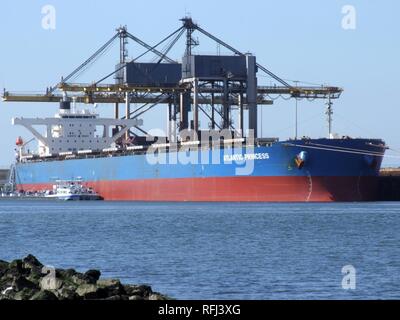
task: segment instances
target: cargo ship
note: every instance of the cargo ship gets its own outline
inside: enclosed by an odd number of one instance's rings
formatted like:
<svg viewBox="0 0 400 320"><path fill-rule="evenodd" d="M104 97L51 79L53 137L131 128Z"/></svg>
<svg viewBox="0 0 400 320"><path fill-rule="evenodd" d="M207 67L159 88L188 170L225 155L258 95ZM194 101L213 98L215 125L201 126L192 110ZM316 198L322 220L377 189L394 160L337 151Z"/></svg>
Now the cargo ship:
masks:
<svg viewBox="0 0 400 320"><path fill-rule="evenodd" d="M116 75L116 84L103 85L98 82L90 84L74 84L66 81L88 64L93 56L57 85L63 95L55 95L53 87L40 97L13 95L6 91L3 96L4 101L27 101L60 102L59 110L54 117L41 119L13 118L13 124L25 126L38 142L38 152L27 152L25 142L19 137L17 141L17 160L12 172L18 190L47 190L55 179L64 180L82 179L84 185L94 190L105 200L148 201L293 202L370 201L378 199L378 176L387 145L380 139L338 137L332 133L332 100L340 96L342 89L335 87L293 87L256 62L256 56L241 53L201 28L189 18L183 18L183 26L167 37L174 44L186 30L186 50L181 64L167 57L168 51L161 52L130 34L125 27L118 28L116 35L102 47L103 51L116 39L120 40L120 60L112 74ZM327 99L328 133L326 138L295 138L281 141L277 138L259 137L258 108L272 103L270 95L286 95L295 99ZM139 118L149 109L167 103L167 134L155 134L145 130L143 120ZM194 55L191 49L198 44L191 35L195 31L199 31L235 53L232 55ZM137 59L127 60L126 38L133 39L158 56L160 61L153 63L139 63ZM77 108L77 103L114 103L115 118L102 118L94 111ZM281 84L268 87L258 85L257 74L261 69ZM210 122L207 128L201 127L198 113L203 112ZM121 118L119 107L123 102L126 114ZM45 127L41 133L36 126Z"/></svg>

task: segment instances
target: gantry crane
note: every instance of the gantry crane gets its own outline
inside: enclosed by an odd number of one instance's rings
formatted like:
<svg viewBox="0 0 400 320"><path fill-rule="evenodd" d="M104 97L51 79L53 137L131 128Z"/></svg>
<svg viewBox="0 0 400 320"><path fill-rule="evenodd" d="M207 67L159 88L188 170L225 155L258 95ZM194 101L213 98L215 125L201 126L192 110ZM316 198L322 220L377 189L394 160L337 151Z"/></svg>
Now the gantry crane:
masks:
<svg viewBox="0 0 400 320"><path fill-rule="evenodd" d="M236 56L242 56L246 55L213 35L202 28L189 17L181 19L183 25L155 45L151 46L127 31L127 27L120 27L112 37L91 56L57 84L46 89L45 93L34 95L30 94L16 93L4 90L2 98L4 102L60 102L66 95L74 98L75 102L92 104L94 103L113 104L115 118L120 118L119 104L125 104L126 108L124 118L138 117L155 106L166 103L169 107L169 119L173 120L177 113L181 112L181 129L182 127L182 110L172 107L180 104L185 94L189 96L191 104L195 105L196 112L200 109L211 121L212 128L233 127L232 123L221 107L219 112L214 105L223 105L243 107L243 87L241 83L233 83L228 89L230 95L223 95L223 87L213 82L205 82L194 89L193 82L181 81L178 85L170 87L133 85L124 82L121 75L127 63L135 62L149 52L155 54L157 58L157 64L164 63L177 64L178 62L168 57L171 48L175 45L182 35L186 33L186 56L192 55L192 48L198 44L193 38L193 33L197 31L229 50ZM266 74L279 84L272 86L257 86L256 105L268 105L273 103L271 96L285 96L298 99L328 99L327 110L329 125L331 132L332 112L332 100L340 97L343 89L338 87L322 86L293 86L257 62L257 68ZM96 82L90 83L75 83L69 82L100 56L118 39L120 43L120 51L119 64L117 68ZM129 38L144 47L146 51L128 62L126 46ZM104 85L104 81L117 74L116 83ZM132 112L129 106L130 102L143 105ZM217 125L215 118L217 112L224 120L222 124ZM212 105L211 115L205 111L202 105ZM167 48L162 52L156 49L168 41ZM198 130L198 115L194 120L194 129ZM191 92L196 90L196 98L192 97Z"/></svg>

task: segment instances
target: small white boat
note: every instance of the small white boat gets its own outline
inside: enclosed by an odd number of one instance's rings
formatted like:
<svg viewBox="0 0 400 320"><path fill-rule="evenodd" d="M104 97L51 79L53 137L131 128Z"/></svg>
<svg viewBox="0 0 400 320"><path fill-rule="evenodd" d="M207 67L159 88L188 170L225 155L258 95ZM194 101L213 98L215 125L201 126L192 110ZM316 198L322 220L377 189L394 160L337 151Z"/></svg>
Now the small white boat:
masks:
<svg viewBox="0 0 400 320"><path fill-rule="evenodd" d="M56 199L68 201L69 200L103 200L103 198L99 195L92 189L82 185L81 180L58 180L54 186L53 184L53 190L46 193L44 198Z"/></svg>

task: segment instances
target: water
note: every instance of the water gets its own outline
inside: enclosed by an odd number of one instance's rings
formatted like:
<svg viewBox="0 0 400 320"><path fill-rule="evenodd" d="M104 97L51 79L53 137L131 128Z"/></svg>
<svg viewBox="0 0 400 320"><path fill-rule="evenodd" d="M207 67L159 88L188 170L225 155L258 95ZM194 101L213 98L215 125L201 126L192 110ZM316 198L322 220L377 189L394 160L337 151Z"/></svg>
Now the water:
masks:
<svg viewBox="0 0 400 320"><path fill-rule="evenodd" d="M85 271L90 268L99 268L102 272L102 277L116 277L127 283L148 283L156 290L178 299L400 299L400 203L320 204L246 204L140 203L84 202L0 201L0 259L9 261L32 253L48 265ZM346 265L353 265L356 269L356 290L346 290L342 288L342 268Z"/></svg>

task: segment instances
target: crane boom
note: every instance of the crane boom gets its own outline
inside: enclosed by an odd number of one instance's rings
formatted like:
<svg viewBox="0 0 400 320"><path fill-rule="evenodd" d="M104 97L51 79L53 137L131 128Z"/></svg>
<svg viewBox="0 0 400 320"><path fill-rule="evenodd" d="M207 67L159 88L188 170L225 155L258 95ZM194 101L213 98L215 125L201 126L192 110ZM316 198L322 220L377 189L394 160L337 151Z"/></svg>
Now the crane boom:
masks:
<svg viewBox="0 0 400 320"><path fill-rule="evenodd" d="M67 76L56 86L46 90L45 94L36 94L14 93L4 90L2 100L6 102L59 102L62 98L63 93L74 96L77 102L90 103L123 103L125 100L124 93L130 92L137 94L136 101L151 102L153 98L151 95L146 97L147 94L163 93L166 94L175 94L190 91L190 86L183 84L179 84L173 87L167 87L153 86L147 87L130 85L125 83L111 84L100 84L105 80L118 71L119 69L114 70L114 71L96 82L80 84L67 82L83 70L100 55L119 37L128 37L143 46L148 50L132 61L135 61L150 51L159 57L159 63L164 60L169 63L178 63L167 56L168 52L180 37L185 29L190 31L189 34L196 30L230 50L236 55L244 56L246 55L205 30L193 22L191 18L182 18L183 25L154 46L151 46L128 32L125 27L117 29L117 33L110 39L83 63ZM279 86L257 86L257 101L261 104L272 104L271 99L275 96L286 96L299 99L305 98L310 99L338 99L343 91L343 89L338 87L322 86L310 86L306 87L298 86L292 86L284 80L273 73L257 62L257 67L279 83ZM212 95L221 92L221 88L208 86L199 88L199 93ZM161 52L157 50L158 46L177 34L165 52ZM239 88L231 87L230 93L240 95L244 88ZM193 46L192 40L186 45ZM124 64L120 67L124 68Z"/></svg>
<svg viewBox="0 0 400 320"><path fill-rule="evenodd" d="M87 103L123 103L125 98L122 94L126 92L143 93L163 93L170 94L184 92L188 90L186 87L142 87L129 85L109 84L102 85L86 84L78 84L62 83L57 87L62 91L73 93L80 93L76 97L76 102ZM293 87L289 88L284 86L258 86L257 90L258 96L285 95L295 98L301 98L318 99L325 98L338 99L343 91L343 89L338 87L322 87L318 86L312 87ZM35 94L13 93L5 90L1 99L5 102L59 102L62 98L62 94L55 94L51 93L43 94ZM200 90L203 93L210 94L218 92L218 88L205 87ZM141 101L147 100L142 97Z"/></svg>

